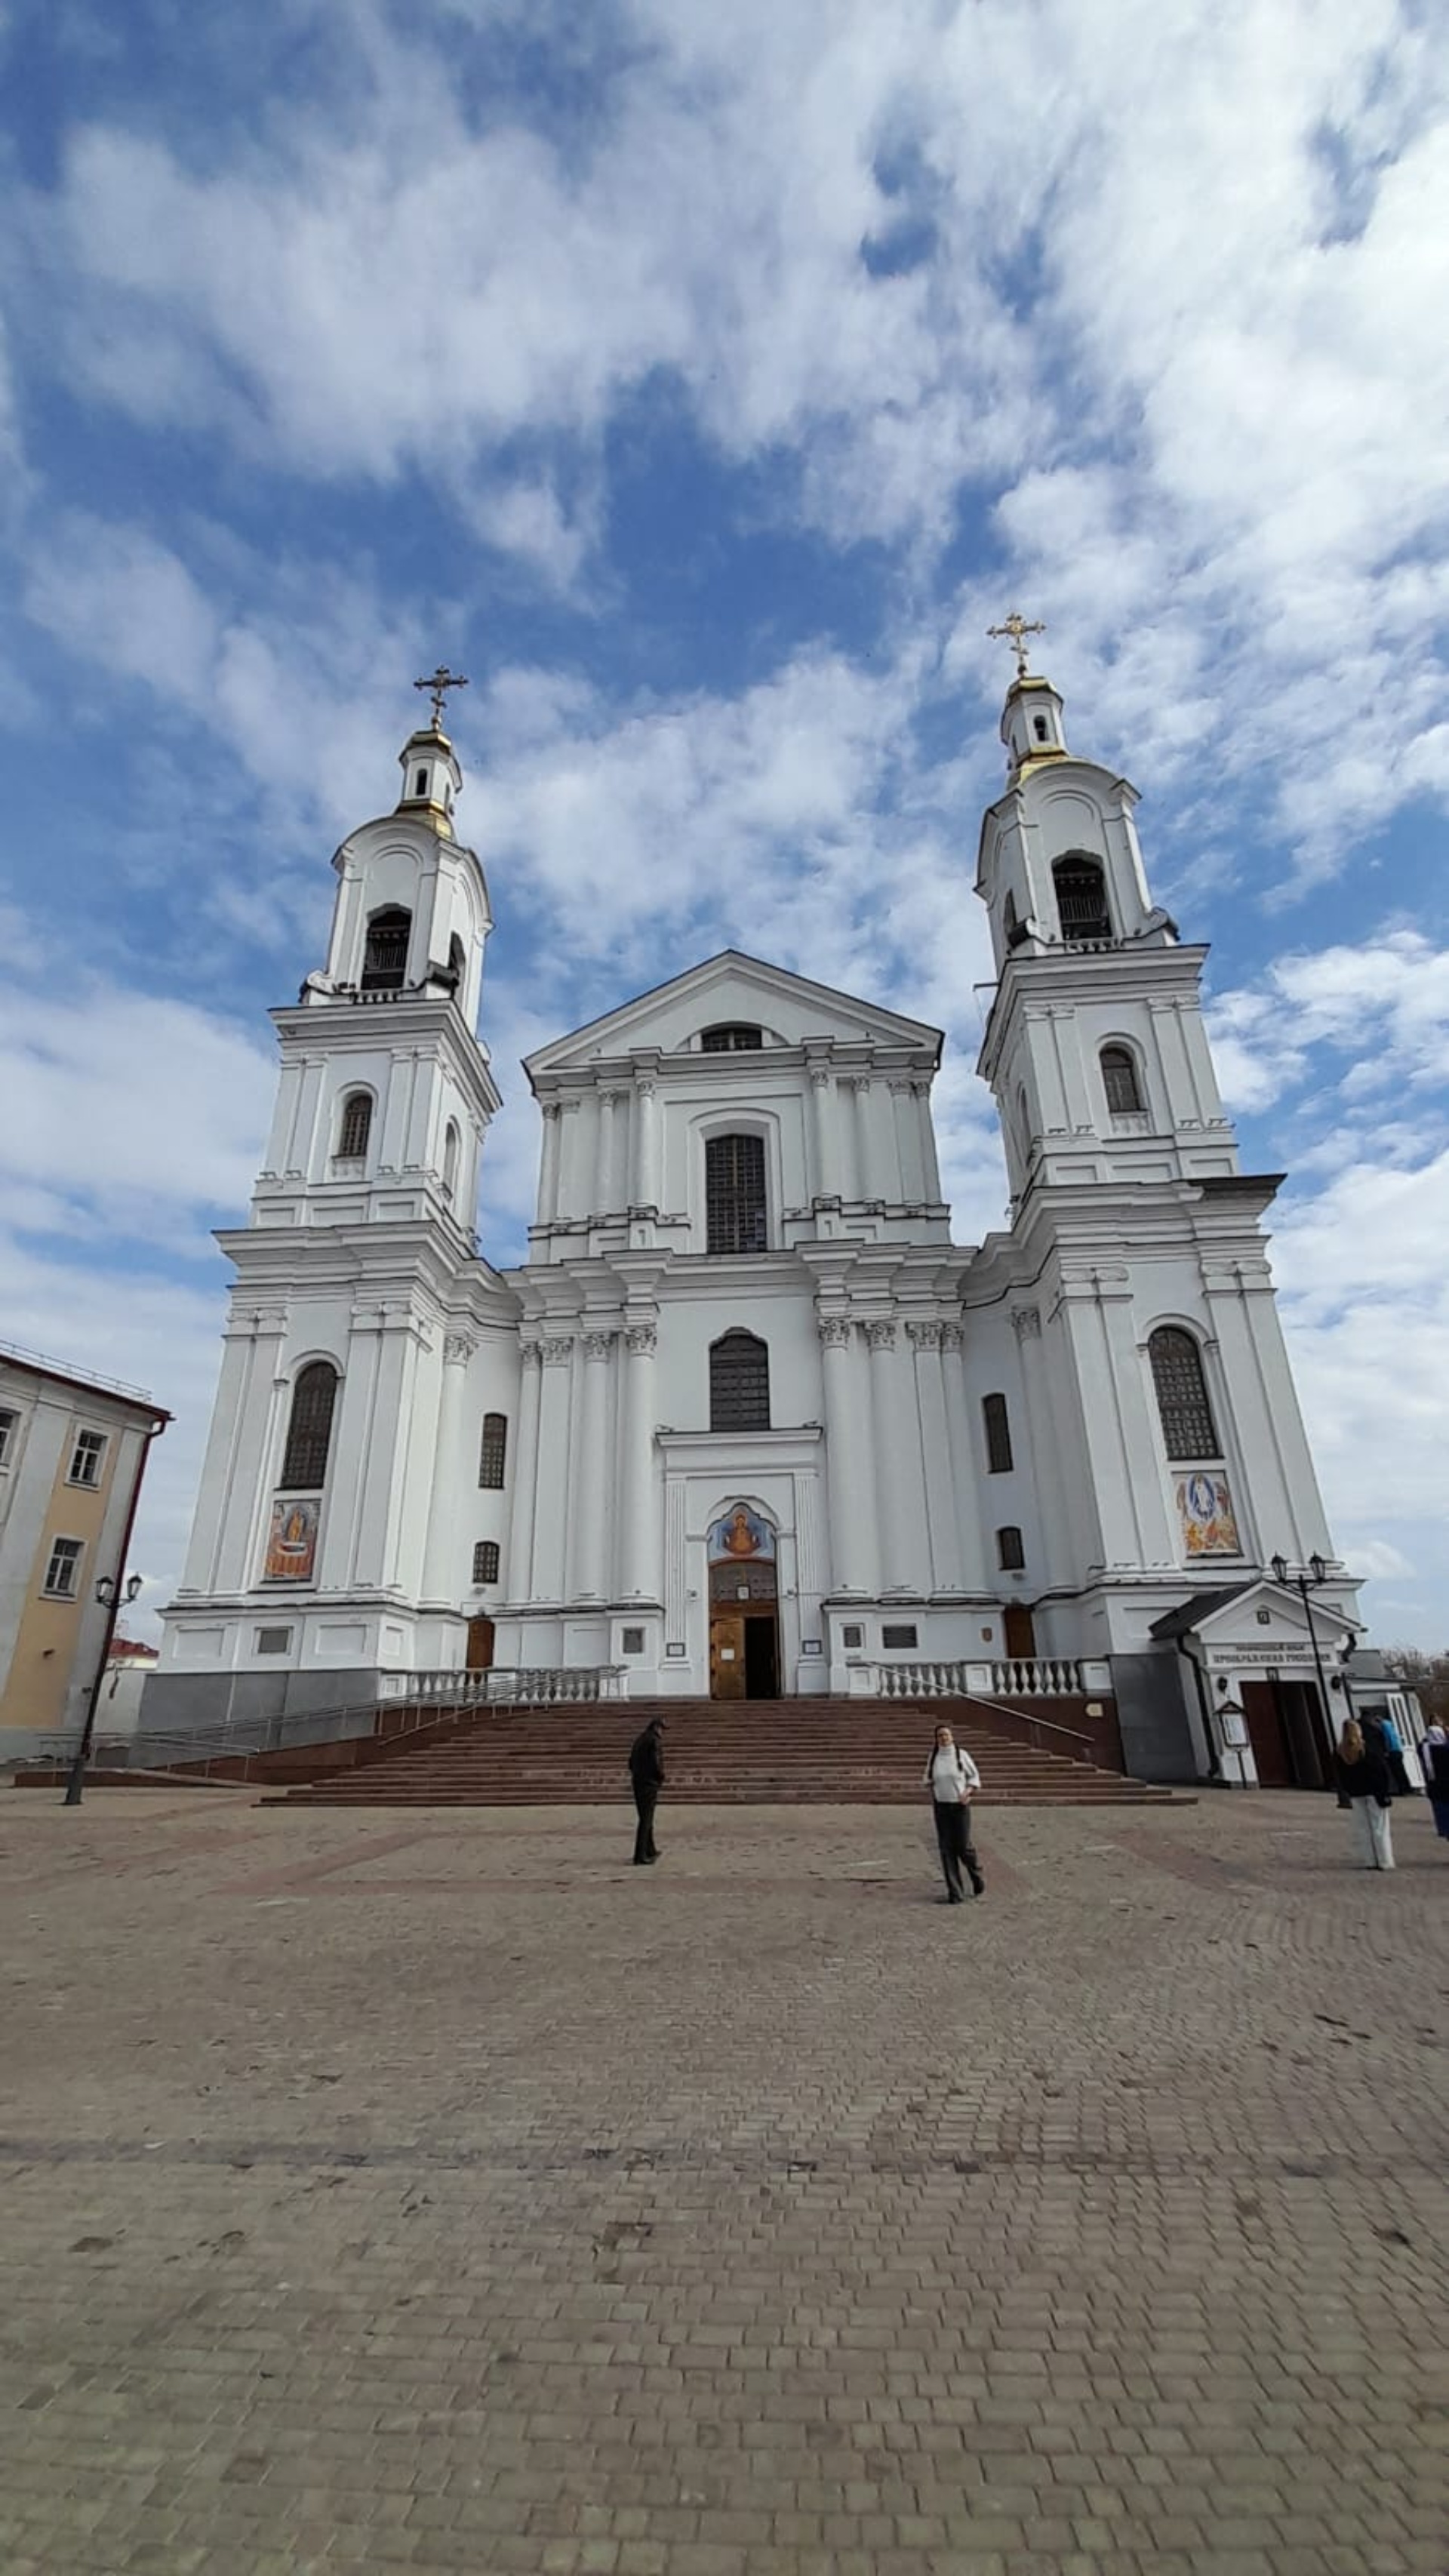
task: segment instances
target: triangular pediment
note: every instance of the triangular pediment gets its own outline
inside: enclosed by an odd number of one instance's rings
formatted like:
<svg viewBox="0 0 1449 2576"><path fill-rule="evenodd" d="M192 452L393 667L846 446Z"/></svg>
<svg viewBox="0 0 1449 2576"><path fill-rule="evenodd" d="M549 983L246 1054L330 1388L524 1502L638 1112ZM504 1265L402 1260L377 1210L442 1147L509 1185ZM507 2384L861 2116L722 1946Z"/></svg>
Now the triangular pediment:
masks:
<svg viewBox="0 0 1449 2576"><path fill-rule="evenodd" d="M1274 1660L1274 1648L1312 1646L1308 1617L1300 1592L1292 1585L1265 1578L1229 1588L1201 1594L1153 1623L1151 1634L1166 1641L1192 1631L1206 1649L1260 1653L1266 1664ZM1335 1647L1361 1633L1356 1623L1319 1596L1314 1597L1313 1620L1321 1642Z"/></svg>
<svg viewBox="0 0 1449 2576"><path fill-rule="evenodd" d="M524 1061L530 1079L646 1051L669 1056L692 1051L702 1030L725 1022L760 1026L766 1047L801 1047L812 1041L893 1051L934 1066L939 1056L942 1035L937 1029L734 950L726 950L538 1050Z"/></svg>

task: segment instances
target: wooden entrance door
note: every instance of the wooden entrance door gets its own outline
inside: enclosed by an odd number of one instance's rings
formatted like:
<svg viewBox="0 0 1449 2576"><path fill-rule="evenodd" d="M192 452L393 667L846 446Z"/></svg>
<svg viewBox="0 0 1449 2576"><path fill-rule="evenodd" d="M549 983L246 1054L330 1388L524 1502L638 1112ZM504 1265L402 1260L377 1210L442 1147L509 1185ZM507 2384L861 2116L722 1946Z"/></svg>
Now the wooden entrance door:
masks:
<svg viewBox="0 0 1449 2576"><path fill-rule="evenodd" d="M717 1610L712 1613L710 1624L710 1697L722 1699L743 1699L746 1695L746 1667L744 1647L744 1617L742 1612Z"/></svg>
<svg viewBox="0 0 1449 2576"><path fill-rule="evenodd" d="M493 1665L495 1632L493 1620L485 1615L471 1618L468 1624L466 1655L466 1666L469 1671L487 1670Z"/></svg>
<svg viewBox="0 0 1449 2576"><path fill-rule="evenodd" d="M1259 1783L1265 1787L1294 1785L1294 1772L1289 1747L1283 1724L1276 1687L1271 1682L1244 1682L1241 1687L1243 1707Z"/></svg>
<svg viewBox="0 0 1449 2576"><path fill-rule="evenodd" d="M1009 1603L1004 1608L1004 1649L1008 1658L1029 1660L1035 1657L1035 1644L1033 1614L1030 1608L1023 1604Z"/></svg>

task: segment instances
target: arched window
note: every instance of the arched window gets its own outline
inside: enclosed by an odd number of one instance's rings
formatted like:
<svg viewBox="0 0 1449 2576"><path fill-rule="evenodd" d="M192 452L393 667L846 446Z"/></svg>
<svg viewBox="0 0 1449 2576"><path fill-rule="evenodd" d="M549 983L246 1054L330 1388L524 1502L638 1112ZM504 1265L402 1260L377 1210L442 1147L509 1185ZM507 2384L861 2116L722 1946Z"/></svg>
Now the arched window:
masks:
<svg viewBox="0 0 1449 2576"><path fill-rule="evenodd" d="M387 906L371 915L368 925L361 985L363 991L396 991L403 989L411 931L411 913L402 906Z"/></svg>
<svg viewBox="0 0 1449 2576"><path fill-rule="evenodd" d="M490 1412L484 1416L480 1456L479 1483L481 1488L501 1490L505 1482L508 1419L500 1413Z"/></svg>
<svg viewBox="0 0 1449 2576"><path fill-rule="evenodd" d="M337 1152L340 1158L360 1159L367 1154L373 1111L372 1095L366 1091L354 1091L346 1096L343 1103Z"/></svg>
<svg viewBox="0 0 1449 2576"><path fill-rule="evenodd" d="M1100 1063L1108 1109L1114 1114L1140 1112L1144 1107L1135 1060L1129 1048L1113 1045L1101 1050Z"/></svg>
<svg viewBox="0 0 1449 2576"><path fill-rule="evenodd" d="M710 1430L768 1429L770 1425L768 1345L745 1330L733 1330L710 1347Z"/></svg>
<svg viewBox="0 0 1449 2576"><path fill-rule="evenodd" d="M1086 852L1072 852L1055 861L1052 871L1062 937L1068 943L1110 939L1113 933L1103 870L1099 861Z"/></svg>
<svg viewBox="0 0 1449 2576"><path fill-rule="evenodd" d="M1172 1462L1196 1462L1216 1460L1220 1455L1198 1344L1190 1333L1178 1327L1161 1326L1150 1335L1148 1349L1166 1453Z"/></svg>
<svg viewBox="0 0 1449 2576"><path fill-rule="evenodd" d="M1025 1560L1022 1532L1019 1527L1008 1526L997 1529L998 1564L1001 1570L1018 1571L1024 1570Z"/></svg>
<svg viewBox="0 0 1449 2576"><path fill-rule="evenodd" d="M445 1131L443 1173L443 1188L445 1196L451 1200L455 1192L460 1146L459 1130L455 1122L449 1119Z"/></svg>
<svg viewBox="0 0 1449 2576"><path fill-rule="evenodd" d="M764 1140L758 1135L741 1134L709 1138L706 1143L706 1192L707 1248L710 1254L754 1253L767 1249L767 1230Z"/></svg>
<svg viewBox="0 0 1449 2576"><path fill-rule="evenodd" d="M316 1490L325 1482L339 1373L331 1363L318 1359L302 1369L295 1380L287 1439L280 1485L283 1490Z"/></svg>
<svg viewBox="0 0 1449 2576"><path fill-rule="evenodd" d="M762 1029L755 1025L730 1023L716 1025L702 1031L700 1041L701 1051L710 1052L759 1050L763 1043Z"/></svg>
<svg viewBox="0 0 1449 2576"><path fill-rule="evenodd" d="M983 1398L982 1407L989 1472L994 1474L1010 1472L1014 1466L1007 1403L1004 1393L992 1393Z"/></svg>

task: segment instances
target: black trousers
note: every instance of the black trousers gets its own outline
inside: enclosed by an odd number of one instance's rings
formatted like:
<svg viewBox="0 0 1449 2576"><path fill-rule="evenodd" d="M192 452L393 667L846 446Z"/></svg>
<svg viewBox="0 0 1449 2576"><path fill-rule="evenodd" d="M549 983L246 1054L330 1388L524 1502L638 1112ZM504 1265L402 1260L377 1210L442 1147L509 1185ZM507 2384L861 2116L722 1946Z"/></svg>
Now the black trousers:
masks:
<svg viewBox="0 0 1449 2576"><path fill-rule="evenodd" d="M964 1802L933 1801L936 1834L948 1897L964 1897L963 1867L974 1889L979 1892L984 1884L972 1837L971 1805Z"/></svg>
<svg viewBox="0 0 1449 2576"><path fill-rule="evenodd" d="M657 1786L634 1783L633 1792L638 1819L633 1858L636 1864L654 1860L657 1856L653 1830L654 1816L659 1794Z"/></svg>

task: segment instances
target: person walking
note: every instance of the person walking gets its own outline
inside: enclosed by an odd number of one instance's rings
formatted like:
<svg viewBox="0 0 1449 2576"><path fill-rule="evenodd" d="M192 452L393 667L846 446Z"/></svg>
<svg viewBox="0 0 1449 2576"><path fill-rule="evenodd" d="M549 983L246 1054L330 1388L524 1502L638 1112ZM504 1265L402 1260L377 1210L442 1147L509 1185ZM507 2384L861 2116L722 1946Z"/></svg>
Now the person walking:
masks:
<svg viewBox="0 0 1449 2576"><path fill-rule="evenodd" d="M963 1868L969 1876L974 1896L981 1897L985 1885L972 1837L971 1801L982 1782L973 1758L956 1744L950 1726L938 1726L921 1784L931 1790L935 1827L948 1903L956 1904L964 1901Z"/></svg>
<svg viewBox="0 0 1449 2576"><path fill-rule="evenodd" d="M1343 1726L1337 1751L1336 1765L1339 1787L1352 1806L1360 1867L1389 1871L1394 1868L1389 1811L1391 1803L1390 1772L1385 1752L1368 1742L1360 1723L1349 1718Z"/></svg>
<svg viewBox="0 0 1449 2576"><path fill-rule="evenodd" d="M1420 1749L1420 1756L1426 1788L1438 1835L1449 1842L1449 1732L1437 1718L1429 1726Z"/></svg>
<svg viewBox="0 0 1449 2576"><path fill-rule="evenodd" d="M1392 1794L1397 1797L1408 1797L1416 1794L1407 1772L1402 1738L1393 1719L1386 1715L1380 1720L1384 1748L1389 1768Z"/></svg>
<svg viewBox="0 0 1449 2576"><path fill-rule="evenodd" d="M662 1742L664 1719L656 1717L642 1731L631 1746L628 1763L638 1821L633 1856L634 1866L652 1864L658 1857L654 1836L654 1817L659 1795L665 1783Z"/></svg>

